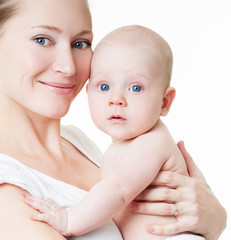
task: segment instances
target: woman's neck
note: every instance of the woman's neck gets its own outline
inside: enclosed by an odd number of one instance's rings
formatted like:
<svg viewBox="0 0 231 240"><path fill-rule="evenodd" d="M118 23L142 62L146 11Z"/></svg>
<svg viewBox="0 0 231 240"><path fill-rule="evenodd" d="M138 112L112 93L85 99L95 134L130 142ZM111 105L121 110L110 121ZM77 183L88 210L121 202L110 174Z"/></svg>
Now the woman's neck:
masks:
<svg viewBox="0 0 231 240"><path fill-rule="evenodd" d="M18 154L20 153L22 154L35 155L43 153L47 153L49 155L55 155L59 156L62 155L62 148L60 134L60 120L48 118L45 117L32 112L15 103L10 100L0 98L0 116L0 152L3 153L14 152Z"/></svg>

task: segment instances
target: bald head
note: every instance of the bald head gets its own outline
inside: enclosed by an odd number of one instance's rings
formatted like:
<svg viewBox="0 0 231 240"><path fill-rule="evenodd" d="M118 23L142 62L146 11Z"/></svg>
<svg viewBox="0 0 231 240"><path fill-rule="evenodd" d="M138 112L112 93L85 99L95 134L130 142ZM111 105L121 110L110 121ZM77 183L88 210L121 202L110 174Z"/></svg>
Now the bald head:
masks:
<svg viewBox="0 0 231 240"><path fill-rule="evenodd" d="M104 37L99 43L95 49L95 54L105 45L120 47L127 47L142 48L147 49L150 54L153 54L153 63L158 62L165 80L167 86L169 86L171 77L172 69L173 58L171 49L169 45L160 35L148 28L142 26L134 25L121 27L111 32Z"/></svg>

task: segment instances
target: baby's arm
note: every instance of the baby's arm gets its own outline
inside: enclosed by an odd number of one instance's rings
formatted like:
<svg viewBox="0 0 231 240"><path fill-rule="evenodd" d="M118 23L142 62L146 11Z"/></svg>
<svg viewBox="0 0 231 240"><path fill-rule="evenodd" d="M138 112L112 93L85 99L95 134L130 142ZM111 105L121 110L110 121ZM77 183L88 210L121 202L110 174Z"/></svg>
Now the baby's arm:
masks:
<svg viewBox="0 0 231 240"><path fill-rule="evenodd" d="M25 198L25 202L32 207L39 211L42 214L32 215L31 218L32 220L41 221L47 223L60 233L65 236L75 235L76 236L81 235L95 229L110 220L123 206L127 204L124 198L124 194L119 181L119 177L115 173L110 176L98 182L89 192L84 199L75 206L66 211L50 199L42 199L38 197L29 196Z"/></svg>
<svg viewBox="0 0 231 240"><path fill-rule="evenodd" d="M62 209L50 201L43 204L42 200L32 199L27 203L42 212L38 217L34 216L33 219L40 221L45 221L65 236L74 235L81 235L94 229L102 225L115 216L121 209L132 201L142 190L146 188L157 174L167 157L159 153L161 140L158 136L158 141L154 141L152 134L145 134L132 141L132 143L125 147L125 151L118 163L118 167L117 167L103 179L96 184L89 192L85 198L77 205L66 212Z"/></svg>
<svg viewBox="0 0 231 240"><path fill-rule="evenodd" d="M147 176L147 174L142 175L142 178L136 173L139 168L134 171L132 165L129 171L125 170L121 173L118 169L102 180L97 183L89 192L86 197L75 206L67 211L60 207L51 200L49 199L43 199L30 196L25 199L26 203L42 213L40 214L31 216L31 220L46 222L56 230L65 236L75 235L76 236L81 235L97 228L113 218L115 214L134 199L151 181L146 181L146 184L137 183L138 178L144 180Z"/></svg>

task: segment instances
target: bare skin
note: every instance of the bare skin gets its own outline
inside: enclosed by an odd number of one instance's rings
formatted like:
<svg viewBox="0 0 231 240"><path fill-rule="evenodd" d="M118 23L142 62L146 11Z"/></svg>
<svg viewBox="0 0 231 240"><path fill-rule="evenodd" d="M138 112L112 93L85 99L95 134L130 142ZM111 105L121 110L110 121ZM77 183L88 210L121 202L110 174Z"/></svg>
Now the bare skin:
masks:
<svg viewBox="0 0 231 240"><path fill-rule="evenodd" d="M179 141L178 146L187 164L188 172L190 177L184 176L171 172L160 172L156 179L154 180L153 185L159 185L168 186L168 189L159 187L151 190L147 189L141 195L137 197L137 202L131 204L131 208L134 212L147 213L147 212L163 215L167 214L172 215L172 213L175 209L171 203L174 202L177 204L177 208L179 220L177 224L164 225L164 226L150 224L147 227L148 232L156 234L176 234L190 229L192 232L200 234L207 240L218 240L221 234L226 227L227 215L226 211L213 194L203 175L194 162L192 158L185 148L183 141ZM151 200L169 202L171 204L165 203L147 204L138 202L143 199ZM206 208L212 218L207 218L201 211ZM187 194L192 191L189 189L194 189L194 194ZM183 201L178 202L179 198ZM203 214L198 215L199 211Z"/></svg>
<svg viewBox="0 0 231 240"><path fill-rule="evenodd" d="M77 51L74 42L84 40L90 42L92 40L90 15L82 0L58 0L54 1L46 0L39 1L39 5L36 0L23 0L23 11L9 20L6 25L0 39L0 114L1 118L0 131L0 152L14 157L24 164L48 175L86 190L90 189L97 182L98 168L87 159L75 148L60 137L60 120L68 111L71 103L82 87L89 76L91 53L91 49L84 46L85 51ZM9 184L0 185L0 239L47 240L61 240L65 239L48 225L30 220L30 216L37 212L24 203L24 198L27 192ZM192 228L211 240L217 240L210 235L211 228L215 230L217 238L223 229L225 220L224 212L213 194L203 190L196 178L198 169L192 169L192 179L172 174L170 179L169 173L162 173L155 182L166 180L166 184L171 188L170 180L180 186L174 194L168 197L172 201L183 202L180 189L187 188L191 195L203 196L202 200L210 198L214 213L206 206L207 201L199 202L202 212L195 213L198 220ZM65 95L56 95L53 87L44 83L48 80L68 84L75 84L76 88L70 98ZM159 207L157 211L154 203L146 204L137 202L138 208L136 212L145 212L149 214L154 214L160 212L164 213L173 206L167 203ZM28 35L23 35L28 29L32 30L34 26L46 24L53 27L45 28L45 36L52 34L52 38L44 39L45 38L35 39L38 33ZM178 213L183 214L188 214L192 224L194 216L183 204ZM164 200L166 190L159 190L158 194L148 199L155 202L156 198ZM48 47L36 46L41 43L48 44ZM188 204L193 206L194 202L188 198ZM168 226L161 231L172 231ZM213 218L214 222L207 224L208 220ZM44 36L44 27L41 33L39 27L39 32ZM62 89L56 87L60 93ZM153 195L151 189L149 195ZM179 230L174 229L175 233Z"/></svg>

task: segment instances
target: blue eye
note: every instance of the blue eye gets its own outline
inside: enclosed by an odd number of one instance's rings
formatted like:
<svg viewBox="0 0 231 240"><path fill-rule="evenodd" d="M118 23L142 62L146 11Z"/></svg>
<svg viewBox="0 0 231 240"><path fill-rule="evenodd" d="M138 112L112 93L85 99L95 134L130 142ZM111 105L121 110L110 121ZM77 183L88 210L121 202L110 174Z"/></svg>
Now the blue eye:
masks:
<svg viewBox="0 0 231 240"><path fill-rule="evenodd" d="M131 91L136 92L140 92L142 89L142 87L138 85L133 85L130 89Z"/></svg>
<svg viewBox="0 0 231 240"><path fill-rule="evenodd" d="M100 90L103 91L108 91L110 87L109 86L108 84L101 84L99 87Z"/></svg>
<svg viewBox="0 0 231 240"><path fill-rule="evenodd" d="M50 40L46 38L42 37L37 37L39 38L35 38L35 42L40 45L44 46L48 46L50 44Z"/></svg>
<svg viewBox="0 0 231 240"><path fill-rule="evenodd" d="M73 44L74 49L75 48L80 49L84 49L91 45L91 44L87 42L80 41Z"/></svg>

